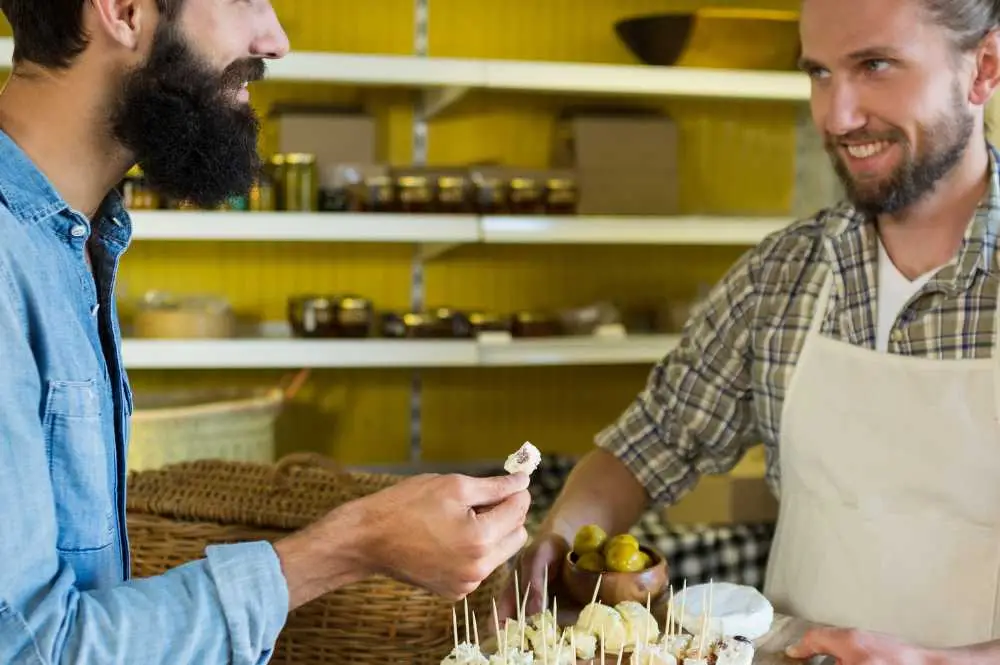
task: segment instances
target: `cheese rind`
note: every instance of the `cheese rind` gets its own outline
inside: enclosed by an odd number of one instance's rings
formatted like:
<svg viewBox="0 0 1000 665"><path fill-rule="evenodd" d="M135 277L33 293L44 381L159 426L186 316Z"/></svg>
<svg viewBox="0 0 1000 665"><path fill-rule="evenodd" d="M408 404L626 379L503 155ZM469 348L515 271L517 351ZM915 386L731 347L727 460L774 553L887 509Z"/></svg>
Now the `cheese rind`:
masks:
<svg viewBox="0 0 1000 665"><path fill-rule="evenodd" d="M725 583L716 583L712 585L712 616L708 617L706 638L713 639L724 637L740 636L753 640L765 635L770 629L773 621L773 606L755 587ZM709 584L691 586L675 596L673 600L674 615L689 633L701 633L703 616L707 609ZM685 609L684 616L679 615L682 605Z"/></svg>

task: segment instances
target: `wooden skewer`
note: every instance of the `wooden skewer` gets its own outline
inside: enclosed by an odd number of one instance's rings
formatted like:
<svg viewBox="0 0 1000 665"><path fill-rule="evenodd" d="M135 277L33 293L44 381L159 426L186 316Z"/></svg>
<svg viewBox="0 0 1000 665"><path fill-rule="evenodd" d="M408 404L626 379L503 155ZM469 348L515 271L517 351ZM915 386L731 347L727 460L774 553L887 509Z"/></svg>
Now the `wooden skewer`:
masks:
<svg viewBox="0 0 1000 665"><path fill-rule="evenodd" d="M571 629L570 631L570 644L571 652L575 660L579 658L578 654L575 639L575 631Z"/></svg>
<svg viewBox="0 0 1000 665"><path fill-rule="evenodd" d="M495 597L492 600L492 612L498 647L502 652L506 650L504 644L500 641L505 635L501 635L498 612Z"/></svg>
<svg viewBox="0 0 1000 665"><path fill-rule="evenodd" d="M601 665L604 665L606 657L605 648L605 639L606 635L604 627L602 623L601 630L600 660Z"/></svg>
<svg viewBox="0 0 1000 665"><path fill-rule="evenodd" d="M520 616L521 618L519 626L520 631L520 649L523 653L525 649L525 630L526 628L525 615L528 599L530 595L531 584L530 580L526 587L524 596L522 600L522 606L520 610Z"/></svg>
<svg viewBox="0 0 1000 665"><path fill-rule="evenodd" d="M521 620L520 614L521 602L519 581L518 577L518 573L516 568L514 572L515 590L515 594L516 604L515 611L517 615L517 620L519 624Z"/></svg>
<svg viewBox="0 0 1000 665"><path fill-rule="evenodd" d="M546 566L543 573L543 581L542 604L542 611L543 613L547 610L548 606L548 567Z"/></svg>
<svg viewBox="0 0 1000 665"><path fill-rule="evenodd" d="M475 614L473 612L472 617L473 632L474 638L474 643L477 649L480 650L480 642L478 630L477 621Z"/></svg>
<svg viewBox="0 0 1000 665"><path fill-rule="evenodd" d="M469 613L468 597L466 596L464 600L464 604L465 626L466 637L465 641L467 644L471 642L470 636Z"/></svg>
<svg viewBox="0 0 1000 665"><path fill-rule="evenodd" d="M682 591L683 599L682 597L681 606L680 616L678 620L678 635L682 634L683 624L686 618L686 607L687 593L686 595L687 582L685 577L683 584Z"/></svg>
<svg viewBox="0 0 1000 665"><path fill-rule="evenodd" d="M621 645L619 651L617 661L617 665L621 665L624 651L624 645Z"/></svg>
<svg viewBox="0 0 1000 665"><path fill-rule="evenodd" d="M453 605L453 626L454 646L457 651L459 644L458 640L458 636L457 613L455 608Z"/></svg>
<svg viewBox="0 0 1000 665"><path fill-rule="evenodd" d="M603 574L600 574L593 593L592 598L591 605L596 603L600 588L603 578ZM593 616L593 610L588 621L586 629L588 632L592 630Z"/></svg>
<svg viewBox="0 0 1000 665"><path fill-rule="evenodd" d="M674 593L672 583L669 587L669 596L666 621L667 625L666 629L667 637L669 638L673 637L674 631Z"/></svg>
<svg viewBox="0 0 1000 665"><path fill-rule="evenodd" d="M644 644L649 645L649 628L648 617L646 617L644 629ZM646 610L648 615L652 617L651 608L651 594L647 592L647 597Z"/></svg>

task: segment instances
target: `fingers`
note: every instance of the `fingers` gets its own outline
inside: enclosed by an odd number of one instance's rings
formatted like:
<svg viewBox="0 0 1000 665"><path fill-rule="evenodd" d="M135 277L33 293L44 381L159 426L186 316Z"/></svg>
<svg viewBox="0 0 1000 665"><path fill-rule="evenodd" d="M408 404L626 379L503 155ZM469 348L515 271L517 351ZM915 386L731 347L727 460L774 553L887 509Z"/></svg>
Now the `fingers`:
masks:
<svg viewBox="0 0 1000 665"><path fill-rule="evenodd" d="M470 508L476 508L490 506L500 503L512 495L527 490L530 479L526 474L512 474L508 475L480 478L465 476L453 476L454 481L457 485L457 499Z"/></svg>
<svg viewBox="0 0 1000 665"><path fill-rule="evenodd" d="M826 655L841 658L845 657L848 651L852 650L856 642L854 629L825 628L813 628L806 632L798 643L787 648L785 654L791 658L803 660L820 655Z"/></svg>
<svg viewBox="0 0 1000 665"><path fill-rule="evenodd" d="M480 526L482 539L489 543L499 540L516 530L523 527L531 501L530 493L524 490L510 496L488 511L476 515L475 519Z"/></svg>
<svg viewBox="0 0 1000 665"><path fill-rule="evenodd" d="M517 555L527 542L528 536L526 529L521 525L505 536L497 543L494 551L488 560L489 569L491 571L495 570Z"/></svg>

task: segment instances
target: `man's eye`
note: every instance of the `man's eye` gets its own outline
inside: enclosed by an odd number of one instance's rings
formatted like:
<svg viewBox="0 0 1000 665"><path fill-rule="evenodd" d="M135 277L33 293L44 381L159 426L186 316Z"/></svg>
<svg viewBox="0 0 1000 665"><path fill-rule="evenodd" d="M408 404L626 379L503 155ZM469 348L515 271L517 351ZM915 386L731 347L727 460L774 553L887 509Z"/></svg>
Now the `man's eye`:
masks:
<svg viewBox="0 0 1000 665"><path fill-rule="evenodd" d="M882 59L871 59L865 61L863 64L864 68L869 71L875 73L879 73L887 70L890 66L889 61Z"/></svg>

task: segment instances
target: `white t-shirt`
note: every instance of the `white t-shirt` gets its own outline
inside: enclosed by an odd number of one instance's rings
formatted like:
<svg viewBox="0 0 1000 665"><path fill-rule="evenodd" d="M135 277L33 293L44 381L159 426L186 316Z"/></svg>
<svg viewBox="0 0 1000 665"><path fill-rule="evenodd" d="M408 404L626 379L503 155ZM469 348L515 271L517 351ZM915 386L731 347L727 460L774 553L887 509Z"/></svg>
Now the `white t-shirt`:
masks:
<svg viewBox="0 0 1000 665"><path fill-rule="evenodd" d="M876 351L887 352L890 332L903 307L916 292L922 288L938 269L933 270L911 281L896 268L879 238L878 245L877 326L876 341Z"/></svg>

